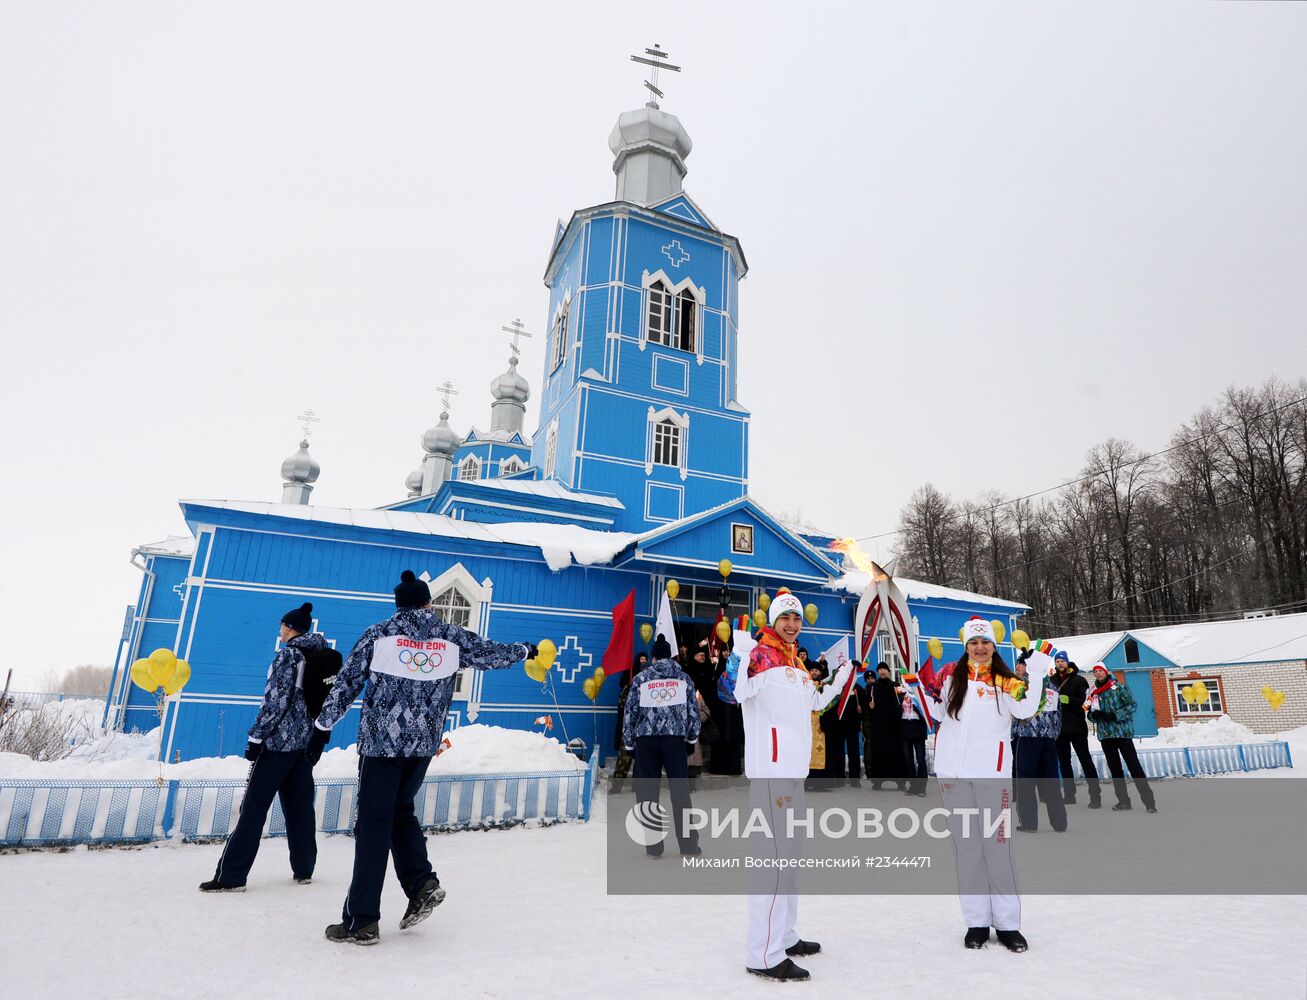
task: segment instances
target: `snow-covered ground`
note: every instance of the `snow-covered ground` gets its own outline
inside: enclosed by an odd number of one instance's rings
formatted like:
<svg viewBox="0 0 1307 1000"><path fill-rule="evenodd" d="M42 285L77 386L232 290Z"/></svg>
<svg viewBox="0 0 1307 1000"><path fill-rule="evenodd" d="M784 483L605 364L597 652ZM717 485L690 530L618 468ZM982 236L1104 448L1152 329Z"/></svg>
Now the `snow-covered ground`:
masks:
<svg viewBox="0 0 1307 1000"><path fill-rule="evenodd" d="M806 962L813 981L783 988L747 977L743 970L744 899L737 897L610 897L605 894L605 796L599 795L592 823L432 836L429 851L450 897L425 924L400 934L401 893L391 875L383 902L382 943L371 949L329 944L321 936L325 925L338 919L352 860L352 840L343 836L321 838L317 875L309 887L291 883L284 840L265 841L245 894L205 896L195 887L213 871L221 845L164 845L135 850L36 852L0 856L6 923L0 949L5 996L63 998L285 997L440 996L460 998L701 997L847 996L1089 1000L1121 997L1267 1000L1305 996L1307 970L1299 933L1307 923L1307 900L1301 897L1026 897L1022 919L1032 950L1015 956L993 945L978 954L961 948L962 924L956 897L813 896L800 901L800 931L824 944L825 953Z"/></svg>

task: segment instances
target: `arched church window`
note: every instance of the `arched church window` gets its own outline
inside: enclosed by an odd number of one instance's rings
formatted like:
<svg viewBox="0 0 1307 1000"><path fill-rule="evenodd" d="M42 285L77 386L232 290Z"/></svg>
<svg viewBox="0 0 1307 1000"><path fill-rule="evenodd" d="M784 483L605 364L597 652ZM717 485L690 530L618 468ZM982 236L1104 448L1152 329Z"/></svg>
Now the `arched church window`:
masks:
<svg viewBox="0 0 1307 1000"><path fill-rule="evenodd" d="M546 441L544 468L544 478L552 478L555 474L557 451L557 428L556 424L550 427Z"/></svg>
<svg viewBox="0 0 1307 1000"><path fill-rule="evenodd" d="M694 353L696 349L697 304L695 298L687 288L679 293L677 301L677 342L673 345L683 351Z"/></svg>
<svg viewBox="0 0 1307 1000"><path fill-rule="evenodd" d="M669 346L677 346L673 341L674 298L664 282L656 281L649 287L648 326L647 338L649 342Z"/></svg>
<svg viewBox="0 0 1307 1000"><path fill-rule="evenodd" d="M477 480L480 476L480 460L474 456L469 456L459 465L459 480L464 481L468 481Z"/></svg>
<svg viewBox="0 0 1307 1000"><path fill-rule="evenodd" d="M500 462L500 475L505 476L515 474L521 472L527 467L518 456L514 455Z"/></svg>
<svg viewBox="0 0 1307 1000"><path fill-rule="evenodd" d="M551 370L558 367L566 355L569 324L570 302L565 302L556 315L551 333L552 347Z"/></svg>
<svg viewBox="0 0 1307 1000"><path fill-rule="evenodd" d="M669 419L664 419L654 425L653 456L652 460L654 464L675 467L680 467L681 437L681 429L676 423Z"/></svg>
<svg viewBox="0 0 1307 1000"><path fill-rule="evenodd" d="M451 586L433 598L432 609L439 618L445 622L463 627L470 627L472 604L457 588Z"/></svg>

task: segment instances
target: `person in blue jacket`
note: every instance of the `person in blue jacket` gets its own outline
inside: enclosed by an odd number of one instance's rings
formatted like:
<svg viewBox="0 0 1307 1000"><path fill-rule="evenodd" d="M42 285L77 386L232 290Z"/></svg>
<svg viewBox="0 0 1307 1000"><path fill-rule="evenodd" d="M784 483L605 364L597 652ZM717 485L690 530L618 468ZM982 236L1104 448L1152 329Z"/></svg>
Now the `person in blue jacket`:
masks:
<svg viewBox="0 0 1307 1000"><path fill-rule="evenodd" d="M280 797L286 822L287 841L293 877L300 885L310 883L316 864L316 825L312 765L305 757L311 726L302 690L305 652L327 648L325 637L312 631L312 604L306 603L282 616L279 635L281 644L269 669L263 701L249 733L245 756L252 763L237 823L225 846L212 879L199 885L201 892L243 892L262 839L262 832L274 798Z"/></svg>
<svg viewBox="0 0 1307 1000"><path fill-rule="evenodd" d="M424 837L413 802L440 742L459 669L505 669L535 653L528 644L493 642L461 627L444 622L429 609L431 597L427 584L406 569L394 590L397 613L365 630L344 663L315 723L308 751L310 761L318 759L334 727L366 684L358 735L359 777L353 874L340 922L325 928L330 941L370 945L379 942L380 903L388 856L393 855L395 872L410 902L399 926L405 930L425 919L446 895L429 861Z"/></svg>

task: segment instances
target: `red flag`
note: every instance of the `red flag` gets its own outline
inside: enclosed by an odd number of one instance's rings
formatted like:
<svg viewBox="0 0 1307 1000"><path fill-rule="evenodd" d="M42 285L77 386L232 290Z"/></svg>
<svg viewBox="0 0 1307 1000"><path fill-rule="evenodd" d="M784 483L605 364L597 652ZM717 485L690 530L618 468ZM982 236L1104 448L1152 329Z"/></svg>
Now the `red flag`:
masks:
<svg viewBox="0 0 1307 1000"><path fill-rule="evenodd" d="M624 672L632 668L633 662L635 603L635 592L633 588L628 596L612 610L613 629L610 641L602 659L605 676Z"/></svg>

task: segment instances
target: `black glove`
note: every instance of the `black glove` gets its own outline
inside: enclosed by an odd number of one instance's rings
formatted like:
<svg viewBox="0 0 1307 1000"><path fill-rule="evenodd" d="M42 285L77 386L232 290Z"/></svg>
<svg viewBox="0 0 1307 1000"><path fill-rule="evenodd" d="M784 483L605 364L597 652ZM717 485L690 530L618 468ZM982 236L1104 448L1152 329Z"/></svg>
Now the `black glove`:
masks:
<svg viewBox="0 0 1307 1000"><path fill-rule="evenodd" d="M326 745L330 738L330 732L314 725L305 752L306 757L313 766L320 760Z"/></svg>
<svg viewBox="0 0 1307 1000"><path fill-rule="evenodd" d="M1027 646L1017 658L1017 662L1022 663L1026 662L1033 651L1033 647Z"/></svg>
<svg viewBox="0 0 1307 1000"><path fill-rule="evenodd" d="M529 660L534 660L538 655L538 649L536 645L532 643L527 643L528 652L526 658Z"/></svg>
<svg viewBox="0 0 1307 1000"><path fill-rule="evenodd" d="M696 748L696 743L692 743L686 742L686 748L687 756L693 756Z"/></svg>
<svg viewBox="0 0 1307 1000"><path fill-rule="evenodd" d="M263 751L264 748L262 743L257 743L251 740L247 742L247 747L244 755L246 759L252 762L256 761Z"/></svg>

